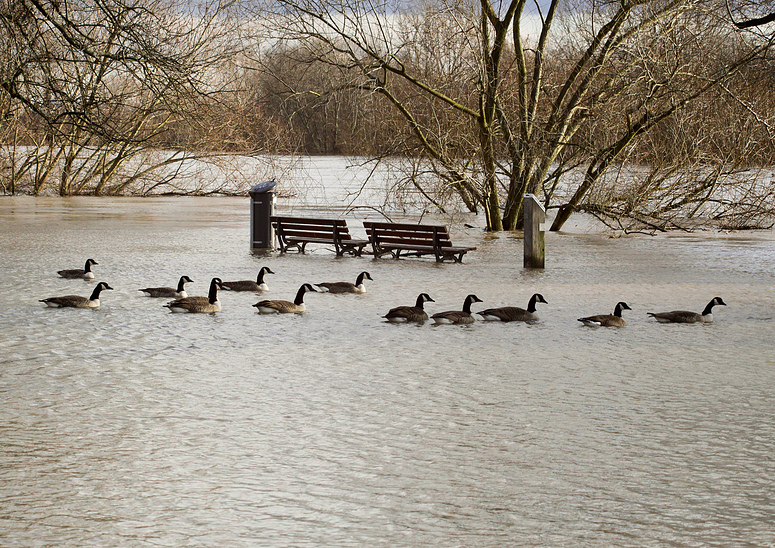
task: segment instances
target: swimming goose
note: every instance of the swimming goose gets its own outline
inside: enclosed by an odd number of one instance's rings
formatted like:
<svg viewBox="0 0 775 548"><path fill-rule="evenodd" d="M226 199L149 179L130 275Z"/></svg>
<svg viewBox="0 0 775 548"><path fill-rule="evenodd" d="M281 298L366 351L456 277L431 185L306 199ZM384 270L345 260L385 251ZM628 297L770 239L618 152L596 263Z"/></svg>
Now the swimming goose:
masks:
<svg viewBox="0 0 775 548"><path fill-rule="evenodd" d="M476 321L474 317L471 313L471 304L475 302L483 302L475 295L471 294L466 297L464 302L462 311L446 311L433 314L432 318L436 324L470 324Z"/></svg>
<svg viewBox="0 0 775 548"><path fill-rule="evenodd" d="M655 313L648 313L648 315L654 317L659 323L709 323L713 322L712 309L715 305L727 305L720 297L714 297L706 306L701 314L693 312L680 310L667 312Z"/></svg>
<svg viewBox="0 0 775 548"><path fill-rule="evenodd" d="M251 291L255 292L262 291L268 291L268 287L264 280L265 274L275 274L272 270L265 266L259 270L256 281L246 280L227 282L223 282L223 290L240 291Z"/></svg>
<svg viewBox="0 0 775 548"><path fill-rule="evenodd" d="M91 270L91 266L99 264L92 259L87 259L87 260L83 269L77 269L61 270L57 272L61 277L69 279L79 279L90 280L94 278L94 274Z"/></svg>
<svg viewBox="0 0 775 548"><path fill-rule="evenodd" d="M362 294L366 292L364 281L366 279L373 281L369 273L364 271L357 276L355 283L347 282L330 282L314 284L321 288L321 292L338 293L336 294L347 293L351 293Z"/></svg>
<svg viewBox="0 0 775 548"><path fill-rule="evenodd" d="M208 297L200 296L196 296L181 298L170 302L165 305L172 313L215 313L221 311L221 305L217 295L217 290L221 287L222 281L218 277L212 278L209 289Z"/></svg>
<svg viewBox="0 0 775 548"><path fill-rule="evenodd" d="M160 287L139 289L139 291L146 293L150 297L160 297L178 299L187 297L187 294L184 288L184 284L193 282L194 281L185 275L180 277L177 287L177 289L170 287Z"/></svg>
<svg viewBox="0 0 775 548"><path fill-rule="evenodd" d="M417 298L415 306L401 306L390 309L384 317L390 322L395 323L418 322L423 322L429 319L427 314L423 308L424 302L436 302L426 293L422 293Z"/></svg>
<svg viewBox="0 0 775 548"><path fill-rule="evenodd" d="M90 297L71 295L59 297L55 297L39 300L49 307L58 308L66 307L85 308L99 308L100 304L100 293L104 290L110 290L114 289L104 282L100 282L94 289Z"/></svg>
<svg viewBox="0 0 775 548"><path fill-rule="evenodd" d="M604 326L605 327L621 327L627 325L626 321L621 317L622 310L633 310L624 302L619 302L615 307L614 313L612 315L608 314L595 315L578 319L578 321L587 326L594 327Z"/></svg>
<svg viewBox="0 0 775 548"><path fill-rule="evenodd" d="M294 302L283 300L262 300L251 306L257 307L259 314L299 313L305 312L306 306L303 301L305 293L309 291L314 292L318 292L308 282L301 286L297 292Z"/></svg>
<svg viewBox="0 0 775 548"><path fill-rule="evenodd" d="M530 299L527 310L517 307L504 307L488 309L477 313L482 316L484 320L491 321L501 321L505 322L520 321L537 321L539 317L535 314L536 308L536 303L541 303L548 304L541 294L536 293Z"/></svg>

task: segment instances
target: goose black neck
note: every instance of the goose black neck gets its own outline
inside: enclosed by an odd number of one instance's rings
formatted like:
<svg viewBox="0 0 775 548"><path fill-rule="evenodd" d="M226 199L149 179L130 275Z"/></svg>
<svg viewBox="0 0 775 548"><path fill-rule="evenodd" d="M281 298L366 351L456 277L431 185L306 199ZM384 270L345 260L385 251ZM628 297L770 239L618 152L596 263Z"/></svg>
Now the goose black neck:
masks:
<svg viewBox="0 0 775 548"><path fill-rule="evenodd" d="M415 306L420 309L423 309L425 300L424 301L423 295L419 295L417 298Z"/></svg>
<svg viewBox="0 0 775 548"><path fill-rule="evenodd" d="M91 272L91 261L89 260L87 260L85 264L84 271L86 273Z"/></svg>
<svg viewBox="0 0 775 548"><path fill-rule="evenodd" d="M94 289L89 299L93 301L99 299L100 294L103 289L103 287L102 283L99 283Z"/></svg>
<svg viewBox="0 0 775 548"><path fill-rule="evenodd" d="M536 309L537 295L533 295L530 300L528 304L528 312L532 313L536 312Z"/></svg>
<svg viewBox="0 0 775 548"><path fill-rule="evenodd" d="M216 280L212 280L210 286L209 290L208 299L210 304L214 304L217 300L217 292L218 288Z"/></svg>
<svg viewBox="0 0 775 548"><path fill-rule="evenodd" d="M260 286L264 281L264 277L267 272L266 268L261 268L259 272L257 278L257 282Z"/></svg>
<svg viewBox="0 0 775 548"><path fill-rule="evenodd" d="M294 301L294 304L299 305L303 304L304 295L307 289L306 285L304 285L299 288Z"/></svg>
<svg viewBox="0 0 775 548"><path fill-rule="evenodd" d="M474 301L470 298L466 298L465 302L464 300L463 310L465 313L470 314L471 312L471 306Z"/></svg>
<svg viewBox="0 0 775 548"><path fill-rule="evenodd" d="M716 303L714 299L709 302L704 309L702 313L703 316L708 315L712 313L712 309Z"/></svg>
<svg viewBox="0 0 775 548"><path fill-rule="evenodd" d="M364 278L366 273L364 271L357 276L355 284L357 286L363 283Z"/></svg>
<svg viewBox="0 0 775 548"><path fill-rule="evenodd" d="M180 292L184 290L184 286L186 282L182 276L179 280L177 288L177 291Z"/></svg>
<svg viewBox="0 0 775 548"><path fill-rule="evenodd" d="M615 308L614 315L614 316L619 317L621 317L623 308L622 308L621 304L617 304Z"/></svg>

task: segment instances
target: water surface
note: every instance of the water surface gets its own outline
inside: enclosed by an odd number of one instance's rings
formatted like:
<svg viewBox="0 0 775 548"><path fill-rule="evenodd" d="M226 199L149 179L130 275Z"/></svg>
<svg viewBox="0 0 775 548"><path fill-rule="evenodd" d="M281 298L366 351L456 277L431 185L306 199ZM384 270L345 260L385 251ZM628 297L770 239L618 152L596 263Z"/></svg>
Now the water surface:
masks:
<svg viewBox="0 0 775 548"><path fill-rule="evenodd" d="M11 546L764 546L773 545L775 420L774 286L775 242L772 233L704 234L611 238L571 224L572 233L547 235L547 269L524 271L520 237L453 226L453 240L478 246L460 265L413 259L338 258L320 246L307 255L253 255L248 248L249 210L246 198L63 199L3 198L0 202L0 398L0 545ZM266 317L255 314L254 294L220 293L224 311L214 316L169 314L162 299L145 298L138 288L174 284L182 273L190 276L189 294L206 294L209 278L252 279L264 264L271 268L268 297L292 299L301 283L350 280L366 269L374 279L364 296L307 295L308 312L301 316ZM428 312L459 308L469 292L485 301L473 308L526 304L533 292L542 292L549 304L539 306L540 322L534 325L477 322L474 326L391 325L380 318L392 306L412 304L421 290L433 296ZM49 310L37 299L64 294L88 295L95 282L59 279L55 270L80 267L89 256L97 260L96 275L116 289L104 293L100 310ZM661 325L645 313L680 308L699 311L716 294L729 304L716 309L713 325ZM611 311L620 299L631 305L626 329L586 329L575 318ZM354 233L363 235L357 217L347 217Z"/></svg>

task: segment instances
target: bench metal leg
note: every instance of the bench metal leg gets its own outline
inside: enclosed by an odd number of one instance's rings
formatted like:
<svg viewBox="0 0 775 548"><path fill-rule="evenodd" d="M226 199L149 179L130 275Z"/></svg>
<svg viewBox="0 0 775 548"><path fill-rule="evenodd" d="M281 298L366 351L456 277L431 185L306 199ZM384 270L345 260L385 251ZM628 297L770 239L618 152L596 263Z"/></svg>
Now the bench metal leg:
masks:
<svg viewBox="0 0 775 548"><path fill-rule="evenodd" d="M359 257L362 256L363 250L366 244L357 244L353 245L338 245L336 251L337 256L343 256L345 253L350 254L355 257Z"/></svg>

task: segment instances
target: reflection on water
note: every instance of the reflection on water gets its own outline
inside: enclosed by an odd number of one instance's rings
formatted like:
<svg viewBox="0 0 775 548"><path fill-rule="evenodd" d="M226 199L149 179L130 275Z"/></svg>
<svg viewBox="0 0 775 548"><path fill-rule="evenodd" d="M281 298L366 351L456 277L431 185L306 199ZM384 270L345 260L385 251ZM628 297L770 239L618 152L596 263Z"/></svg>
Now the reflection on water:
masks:
<svg viewBox="0 0 775 548"><path fill-rule="evenodd" d="M9 546L431 546L772 546L775 364L773 303L775 240L771 234L666 236L611 239L595 234L548 234L546 271L523 271L520 240L512 234L491 235L455 227L453 240L478 246L462 265L438 265L429 260L339 259L323 248L306 255L256 257L248 251L248 199L5 199L0 202L2 285L0 289L0 429L0 543ZM350 281L364 269L374 278L364 296L309 294L304 316L265 317L254 313L255 295L222 292L223 311L215 316L174 315L136 289L153 285L174 285L180 275L190 275L189 294L205 295L210 278L248 279L265 264L277 273L267 278L272 298L292 299L301 282ZM428 312L457 308L471 291L484 301L473 308L525 304L535 290L547 297L536 325L476 322L473 326L392 325L380 318L393 305L412 304L421 290L433 296ZM47 309L37 299L61 294L88 294L95 282L58 279L56 270L80 267L87 256L97 259L96 280L111 283L100 310ZM661 325L649 319L645 312L684 308L699 310L716 294L729 304L716 309L713 325ZM631 305L625 329L586 329L575 318L610 311L619 299Z"/></svg>

